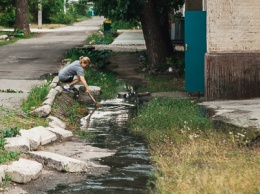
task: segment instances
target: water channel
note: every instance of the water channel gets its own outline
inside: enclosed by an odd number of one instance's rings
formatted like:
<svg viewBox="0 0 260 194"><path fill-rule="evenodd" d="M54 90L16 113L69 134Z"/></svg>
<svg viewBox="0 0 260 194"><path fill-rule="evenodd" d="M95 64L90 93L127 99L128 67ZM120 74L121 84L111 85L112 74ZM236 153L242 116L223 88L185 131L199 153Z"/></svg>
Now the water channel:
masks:
<svg viewBox="0 0 260 194"><path fill-rule="evenodd" d="M129 128L129 119L136 114L137 110L136 101L130 98L118 98L110 100L101 101L102 106L96 110L94 107L89 107L90 113L88 116L82 119L82 128L92 132L93 137L86 139L87 146L88 145L111 150L115 150L115 154L111 156L103 158L99 161L100 164L109 166L110 170L106 173L99 175L95 175L87 176L85 181L74 183L66 185L58 185L55 189L48 192L49 194L64 193L104 194L118 194L122 193L126 194L131 193L140 194L149 193L149 189L146 185L149 178L149 174L153 173L153 168L150 162L148 150L142 139L131 135L128 130Z"/></svg>

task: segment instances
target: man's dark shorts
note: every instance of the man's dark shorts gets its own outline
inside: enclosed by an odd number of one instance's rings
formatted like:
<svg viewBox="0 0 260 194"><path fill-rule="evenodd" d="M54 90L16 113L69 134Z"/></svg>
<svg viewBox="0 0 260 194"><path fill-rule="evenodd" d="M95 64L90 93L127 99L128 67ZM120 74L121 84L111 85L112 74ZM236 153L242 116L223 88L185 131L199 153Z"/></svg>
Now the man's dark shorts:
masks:
<svg viewBox="0 0 260 194"><path fill-rule="evenodd" d="M74 75L70 75L68 79L62 82L66 83L69 83L73 81Z"/></svg>

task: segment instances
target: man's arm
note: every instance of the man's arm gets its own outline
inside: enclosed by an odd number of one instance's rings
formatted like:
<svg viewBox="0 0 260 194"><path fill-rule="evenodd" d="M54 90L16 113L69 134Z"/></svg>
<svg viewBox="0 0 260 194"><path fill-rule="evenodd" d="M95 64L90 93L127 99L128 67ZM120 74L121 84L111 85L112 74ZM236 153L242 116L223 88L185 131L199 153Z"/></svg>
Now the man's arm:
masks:
<svg viewBox="0 0 260 194"><path fill-rule="evenodd" d="M86 89L86 93L90 93L89 87L84 77L85 76L80 76L80 80L82 84L83 84Z"/></svg>

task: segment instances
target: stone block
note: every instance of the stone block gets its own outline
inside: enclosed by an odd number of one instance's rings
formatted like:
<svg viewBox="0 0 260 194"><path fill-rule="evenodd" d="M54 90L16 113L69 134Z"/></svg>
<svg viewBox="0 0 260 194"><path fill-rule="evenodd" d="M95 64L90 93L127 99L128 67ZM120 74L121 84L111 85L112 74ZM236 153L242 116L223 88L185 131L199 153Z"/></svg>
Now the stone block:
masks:
<svg viewBox="0 0 260 194"><path fill-rule="evenodd" d="M0 168L0 183L1 185L2 181L5 177L5 173L7 166L8 165L1 165Z"/></svg>
<svg viewBox="0 0 260 194"><path fill-rule="evenodd" d="M14 151L18 152L27 153L30 149L30 144L29 139L28 139L24 137L18 136L19 137L15 137L5 138L7 144L4 147L5 150L10 151Z"/></svg>
<svg viewBox="0 0 260 194"><path fill-rule="evenodd" d="M30 112L31 115L39 117L44 117L48 116L51 112L51 106L49 105L44 105Z"/></svg>
<svg viewBox="0 0 260 194"><path fill-rule="evenodd" d="M30 131L38 134L41 136L41 145L45 145L52 142L53 141L57 140L57 136L53 133L47 129L42 126L40 126L30 129Z"/></svg>
<svg viewBox="0 0 260 194"><path fill-rule="evenodd" d="M85 162L75 159L57 154L49 152L40 151L36 151L34 152L30 152L31 157L45 165L51 168L55 169L59 171L74 172L86 172L87 168L87 164Z"/></svg>
<svg viewBox="0 0 260 194"><path fill-rule="evenodd" d="M20 130L20 132L21 136L26 138L29 139L30 145L31 150L37 150L41 143L41 136L37 133L33 132L35 131L27 130Z"/></svg>
<svg viewBox="0 0 260 194"><path fill-rule="evenodd" d="M73 133L72 132L61 128L56 126L57 127L48 127L47 129L52 132L55 133L59 140L60 139L68 139L72 137L73 137Z"/></svg>
<svg viewBox="0 0 260 194"><path fill-rule="evenodd" d="M38 178L41 173L43 167L41 163L34 161L21 158L19 160L14 162L10 165L8 165L6 170L5 173L11 178L13 182L22 183L27 183L34 179Z"/></svg>
<svg viewBox="0 0 260 194"><path fill-rule="evenodd" d="M54 128L55 127L57 126L61 128L66 129L66 124L58 118L50 115L48 118L49 119L53 121L49 123L49 126Z"/></svg>

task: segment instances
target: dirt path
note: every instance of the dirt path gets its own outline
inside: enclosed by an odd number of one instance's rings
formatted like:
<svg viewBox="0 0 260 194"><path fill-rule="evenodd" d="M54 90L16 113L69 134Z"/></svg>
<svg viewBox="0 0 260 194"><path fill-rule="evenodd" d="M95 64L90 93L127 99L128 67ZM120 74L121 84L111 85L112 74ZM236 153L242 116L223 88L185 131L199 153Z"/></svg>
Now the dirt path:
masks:
<svg viewBox="0 0 260 194"><path fill-rule="evenodd" d="M110 56L109 60L111 63L111 64L108 68L117 73L117 78L125 80L128 84L133 85L143 85L146 83L145 78L145 74L139 70L141 65L139 60L141 53L117 53L111 56Z"/></svg>

